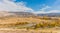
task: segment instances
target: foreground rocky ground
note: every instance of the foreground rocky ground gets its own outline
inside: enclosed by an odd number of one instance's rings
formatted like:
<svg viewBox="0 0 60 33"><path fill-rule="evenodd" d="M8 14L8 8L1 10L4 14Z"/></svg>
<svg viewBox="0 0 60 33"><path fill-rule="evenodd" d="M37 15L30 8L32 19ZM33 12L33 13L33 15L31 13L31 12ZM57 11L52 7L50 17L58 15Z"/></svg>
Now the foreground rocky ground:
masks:
<svg viewBox="0 0 60 33"><path fill-rule="evenodd" d="M42 30L43 29L38 30L34 30L28 29L30 30L24 29L13 29L9 28L11 29L7 28L0 28L0 33L60 33L60 30L57 30L53 29L55 30L51 29L44 29Z"/></svg>

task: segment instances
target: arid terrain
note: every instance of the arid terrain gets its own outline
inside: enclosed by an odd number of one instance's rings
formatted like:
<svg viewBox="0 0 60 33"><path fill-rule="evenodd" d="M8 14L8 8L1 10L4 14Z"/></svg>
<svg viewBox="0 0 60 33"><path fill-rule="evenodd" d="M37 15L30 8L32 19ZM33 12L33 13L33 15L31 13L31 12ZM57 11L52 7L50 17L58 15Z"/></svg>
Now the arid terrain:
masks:
<svg viewBox="0 0 60 33"><path fill-rule="evenodd" d="M32 13L25 12L27 13L23 12L17 13L12 13L12 15L10 11L10 13L6 12L2 12L4 13L0 13L4 15L0 15L1 16L0 19L0 33L60 33L60 17L54 17L42 16L38 16Z"/></svg>

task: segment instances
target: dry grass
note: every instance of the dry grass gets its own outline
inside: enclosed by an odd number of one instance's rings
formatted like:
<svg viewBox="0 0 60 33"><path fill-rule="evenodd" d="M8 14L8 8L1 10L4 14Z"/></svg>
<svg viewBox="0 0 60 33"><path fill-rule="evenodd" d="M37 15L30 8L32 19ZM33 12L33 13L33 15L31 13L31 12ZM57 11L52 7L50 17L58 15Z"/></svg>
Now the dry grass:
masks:
<svg viewBox="0 0 60 33"><path fill-rule="evenodd" d="M0 33L60 33L60 30L54 30L50 29L40 30L32 30L20 29L9 29L5 30L0 30Z"/></svg>
<svg viewBox="0 0 60 33"><path fill-rule="evenodd" d="M38 22L36 21L40 22L40 19L32 18L25 18L13 17L14 18L9 18L3 19L5 18L1 19L0 20L0 24L9 24L13 23L13 24L17 22Z"/></svg>
<svg viewBox="0 0 60 33"><path fill-rule="evenodd" d="M51 17L52 19L48 19L49 17L48 18L47 17L42 18L40 17L40 18L32 18L32 17L29 17L29 18L23 18L22 17L20 18L20 17L10 17L10 18L2 18L2 19L0 19L0 24L2 24L2 26L0 26L1 27L3 26L3 27L5 27L5 25L4 24L7 24L6 26L8 26L8 24L16 24L18 22L18 23L21 23L21 22L28 22L28 23L33 23L34 22L34 23L41 23L41 22L45 22L45 23L54 23L54 22L60 22L60 18L57 18L57 19L59 19L59 20L56 20L56 18L53 17ZM1 28L0 28L0 33L60 33L60 29L59 30L53 29L52 28L51 29L50 28L48 29L48 28L47 29L29 29L27 30L27 29L11 29L11 28L8 28L8 29L4 30L5 28L1 30ZM46 18L47 18L47 19ZM54 19L55 19L55 20Z"/></svg>

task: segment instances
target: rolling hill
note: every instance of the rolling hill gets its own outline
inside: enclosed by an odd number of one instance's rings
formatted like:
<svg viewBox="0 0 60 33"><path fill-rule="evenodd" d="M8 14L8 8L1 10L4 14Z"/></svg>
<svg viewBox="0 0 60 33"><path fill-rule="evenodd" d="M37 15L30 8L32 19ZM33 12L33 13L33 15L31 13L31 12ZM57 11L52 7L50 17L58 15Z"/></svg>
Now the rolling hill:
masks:
<svg viewBox="0 0 60 33"><path fill-rule="evenodd" d="M60 13L47 13L45 14L36 14L39 16L43 16L54 17L60 17Z"/></svg>
<svg viewBox="0 0 60 33"><path fill-rule="evenodd" d="M2 12L1 14L0 12L1 15L0 20L0 24L8 24L13 23L11 24L15 23L19 22L17 23L24 22L38 22L36 21L40 22L40 18L39 20L40 17L32 13L28 12Z"/></svg>

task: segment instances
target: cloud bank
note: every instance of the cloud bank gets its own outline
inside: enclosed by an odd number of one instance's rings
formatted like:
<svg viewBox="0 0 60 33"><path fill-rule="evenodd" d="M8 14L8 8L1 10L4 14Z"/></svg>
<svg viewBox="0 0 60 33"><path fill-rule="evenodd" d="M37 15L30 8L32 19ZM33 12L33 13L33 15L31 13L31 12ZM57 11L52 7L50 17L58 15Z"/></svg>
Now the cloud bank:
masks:
<svg viewBox="0 0 60 33"><path fill-rule="evenodd" d="M32 9L25 6L24 2L20 1L22 2L17 3L13 2L17 0L9 1L11 0L0 0L0 11L5 11L14 12L25 11L23 12L28 11L34 11Z"/></svg>

